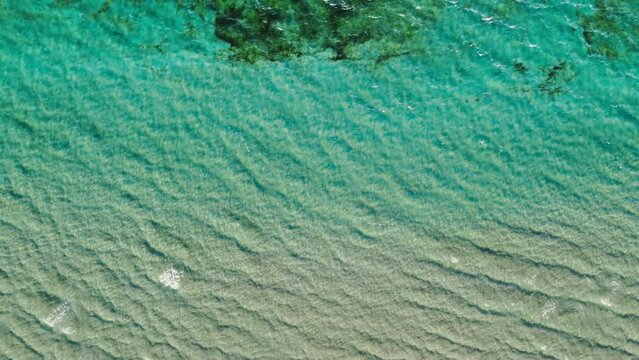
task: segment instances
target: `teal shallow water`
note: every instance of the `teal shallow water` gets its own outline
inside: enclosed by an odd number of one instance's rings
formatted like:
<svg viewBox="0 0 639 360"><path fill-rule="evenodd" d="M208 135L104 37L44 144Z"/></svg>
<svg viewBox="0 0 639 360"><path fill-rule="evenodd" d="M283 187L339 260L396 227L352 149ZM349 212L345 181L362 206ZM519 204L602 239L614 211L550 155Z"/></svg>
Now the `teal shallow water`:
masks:
<svg viewBox="0 0 639 360"><path fill-rule="evenodd" d="M101 16L92 16L103 2L0 1L0 358L163 359L307 358L316 359L630 359L639 357L639 18L639 3L615 1L490 1L442 2L441 14L419 35L419 52L387 59L332 61L324 52L276 62L243 63L227 59L228 44L215 38L212 12L176 11L175 2L117 2ZM604 24L582 19L597 19L602 4L616 5Z"/></svg>

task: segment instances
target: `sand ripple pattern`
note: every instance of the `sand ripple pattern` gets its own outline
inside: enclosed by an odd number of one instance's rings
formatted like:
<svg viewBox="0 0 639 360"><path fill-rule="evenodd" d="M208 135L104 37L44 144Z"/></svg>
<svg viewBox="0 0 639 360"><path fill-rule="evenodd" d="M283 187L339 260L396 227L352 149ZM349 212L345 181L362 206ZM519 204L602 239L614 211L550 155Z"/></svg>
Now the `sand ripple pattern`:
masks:
<svg viewBox="0 0 639 360"><path fill-rule="evenodd" d="M424 37L424 54L395 57L383 63L333 62L310 56L279 63L238 64L218 55L226 45L213 39L208 17L189 11L176 12L172 2L159 2L138 12L127 11L125 2L116 2L110 15L92 19L83 14L99 9L102 2L40 1L0 1L0 288L0 359L635 359L639 357L639 81L636 37L618 35L638 28L636 2L626 2L619 11L588 20L589 32L607 15L609 36L584 42L581 16L594 16L598 2L506 1L446 2L442 17ZM615 47L617 56L588 49L597 45ZM197 37L185 38L184 28L199 29Z"/></svg>

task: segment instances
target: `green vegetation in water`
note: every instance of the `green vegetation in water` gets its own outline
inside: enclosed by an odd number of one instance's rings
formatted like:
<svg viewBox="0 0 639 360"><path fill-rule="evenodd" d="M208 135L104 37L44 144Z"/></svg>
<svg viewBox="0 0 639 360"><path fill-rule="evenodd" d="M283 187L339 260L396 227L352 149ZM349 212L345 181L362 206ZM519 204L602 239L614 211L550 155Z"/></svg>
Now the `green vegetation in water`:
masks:
<svg viewBox="0 0 639 360"><path fill-rule="evenodd" d="M253 63L260 60L277 61L299 56L330 51L332 60L355 59L371 59L378 63L399 56L419 51L418 37L436 18L443 5L442 0L426 0L419 6L404 0L391 1L371 0L303 0L299 1L269 0L177 0L178 9L196 12L202 19L207 11L214 10L215 36L230 45L231 59Z"/></svg>
<svg viewBox="0 0 639 360"><path fill-rule="evenodd" d="M113 0L105 0L101 6L98 10L94 15L94 16L98 16L107 12L111 7Z"/></svg>
<svg viewBox="0 0 639 360"><path fill-rule="evenodd" d="M418 7L414 2L406 0L383 1L379 0L175 0L177 10L197 16L202 20L209 22L207 14L213 14L215 37L229 44L230 59L253 63L261 60L276 61L304 55L326 53L333 60L354 59L371 60L379 63L397 57L421 52L423 47L420 37L436 19L444 6L443 0L422 0ZM122 3L111 0L104 0L98 8L91 11L93 18L109 19L115 30L124 35L133 28L128 24L122 24L122 20L111 14L115 6L121 7ZM57 7L79 6L81 2L77 0L55 0L53 4ZM186 38L194 39L198 37L196 30L192 23L188 23L183 33ZM141 6L149 3L141 0L127 0L123 2L135 6Z"/></svg>
<svg viewBox="0 0 639 360"><path fill-rule="evenodd" d="M513 65L513 66L517 72L518 72L521 74L525 74L528 70L526 66L521 62L518 62Z"/></svg>
<svg viewBox="0 0 639 360"><path fill-rule="evenodd" d="M617 58L627 50L637 50L637 43L636 41L639 37L639 25L636 24L637 9L630 9L636 1L606 0L595 0L595 9L593 14L585 15L579 12L579 22L582 28L582 35L588 49L589 54L603 55L609 58Z"/></svg>
<svg viewBox="0 0 639 360"><path fill-rule="evenodd" d="M539 90L546 93L550 96L555 96L563 92L563 87L573 79L576 75L568 66L564 60L551 67L545 67L541 69L546 76L543 82L538 85Z"/></svg>
<svg viewBox="0 0 639 360"><path fill-rule="evenodd" d="M212 0L211 4L216 13L215 20L215 33L218 38L230 44L233 59L252 62L263 59L273 61L328 50L332 50L332 60L364 58L374 59L378 62L411 52L414 48L411 43L419 32L425 29L427 24L435 19L441 2L434 0L425 1L419 8L406 1L348 0L314 0L294 1L272 0L253 1L231 0Z"/></svg>

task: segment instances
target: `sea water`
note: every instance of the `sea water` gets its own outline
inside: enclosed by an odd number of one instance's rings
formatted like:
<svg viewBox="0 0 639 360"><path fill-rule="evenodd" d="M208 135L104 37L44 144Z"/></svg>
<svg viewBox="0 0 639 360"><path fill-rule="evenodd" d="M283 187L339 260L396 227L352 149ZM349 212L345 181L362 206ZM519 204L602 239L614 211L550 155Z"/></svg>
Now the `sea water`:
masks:
<svg viewBox="0 0 639 360"><path fill-rule="evenodd" d="M411 51L381 58L335 59L330 48L282 58L247 61L231 57L229 43L215 37L215 10L180 9L179 1L1 0L0 5L0 358L19 359L584 359L637 359L639 348L639 1L601 0L438 1L438 14L420 30ZM412 0L416 12L426 1Z"/></svg>

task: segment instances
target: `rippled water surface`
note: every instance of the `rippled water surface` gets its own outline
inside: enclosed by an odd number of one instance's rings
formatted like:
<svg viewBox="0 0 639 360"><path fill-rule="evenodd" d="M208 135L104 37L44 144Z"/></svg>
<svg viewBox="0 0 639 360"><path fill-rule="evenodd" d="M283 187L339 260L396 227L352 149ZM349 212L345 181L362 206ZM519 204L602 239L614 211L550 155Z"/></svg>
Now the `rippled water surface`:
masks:
<svg viewBox="0 0 639 360"><path fill-rule="evenodd" d="M348 9L314 18L310 31L297 23L297 8L268 17L268 32L239 14L221 18L223 0L212 8L201 1L119 0L0 0L0 359L39 359L638 359L639 348L639 2L616 0L409 0L364 10ZM328 1L337 7L363 1Z"/></svg>

